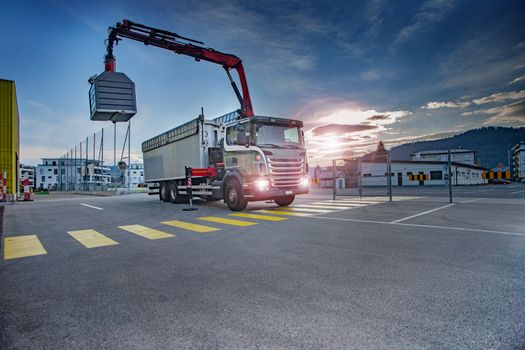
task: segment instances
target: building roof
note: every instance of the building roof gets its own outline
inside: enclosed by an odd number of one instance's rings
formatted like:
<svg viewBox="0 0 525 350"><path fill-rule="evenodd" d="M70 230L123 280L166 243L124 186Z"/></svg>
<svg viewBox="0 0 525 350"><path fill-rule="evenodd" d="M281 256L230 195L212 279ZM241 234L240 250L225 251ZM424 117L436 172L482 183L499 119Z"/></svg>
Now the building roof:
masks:
<svg viewBox="0 0 525 350"><path fill-rule="evenodd" d="M428 150L426 151L419 151L412 154L410 155L421 154L448 154L448 150ZM466 149L451 149L450 152L453 153L475 153L475 151L474 150Z"/></svg>
<svg viewBox="0 0 525 350"><path fill-rule="evenodd" d="M414 165L421 164L437 164L444 165L448 163L447 161L443 161L425 160L421 161L421 160L414 161L410 160L392 160L391 163L394 164L416 164ZM451 162L452 166L457 166L474 169L481 170L488 170L488 168L483 167L466 163L456 162ZM382 161L363 160L362 163L368 163L385 164L386 167L386 162Z"/></svg>

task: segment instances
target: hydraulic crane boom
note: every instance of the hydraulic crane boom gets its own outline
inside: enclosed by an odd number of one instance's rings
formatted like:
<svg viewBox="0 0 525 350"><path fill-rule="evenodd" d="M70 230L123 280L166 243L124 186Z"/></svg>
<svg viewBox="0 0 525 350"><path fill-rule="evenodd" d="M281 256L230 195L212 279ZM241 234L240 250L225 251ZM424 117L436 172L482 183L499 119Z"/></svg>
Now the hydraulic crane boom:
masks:
<svg viewBox="0 0 525 350"><path fill-rule="evenodd" d="M203 60L222 65L226 72L236 95L241 105L241 117L250 117L254 116L247 81L241 59L234 55L220 52L210 48L205 48L194 44L203 44L202 42L180 36L175 33L142 25L125 19L121 22L117 23L115 27L110 27L107 43L107 53L105 57L105 71L115 71L116 67L116 62L113 53L113 47L122 38L127 38L142 42L146 45L150 45L169 50L178 54L182 54L193 57L198 61ZM241 85L242 95L240 93L230 73L231 68L237 71Z"/></svg>

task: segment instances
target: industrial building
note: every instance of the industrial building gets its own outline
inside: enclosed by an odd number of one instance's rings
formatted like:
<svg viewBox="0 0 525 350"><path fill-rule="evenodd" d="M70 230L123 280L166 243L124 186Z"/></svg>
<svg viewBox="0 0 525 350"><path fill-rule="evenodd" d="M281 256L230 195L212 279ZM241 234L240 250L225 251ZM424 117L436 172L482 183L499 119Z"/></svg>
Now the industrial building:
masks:
<svg viewBox="0 0 525 350"><path fill-rule="evenodd" d="M391 161L391 182L392 186L412 186L435 185L448 185L448 162L444 161ZM484 179L482 173L488 169L470 164L455 162L451 162L452 181L452 185L478 185L487 183L488 180ZM387 186L387 163L365 160L361 162L362 180L362 186ZM409 175L427 175L427 180L411 180Z"/></svg>
<svg viewBox="0 0 525 350"><path fill-rule="evenodd" d="M20 157L19 146L19 118L18 107L15 83L14 81L0 79L0 177L6 178L7 187L5 191L12 201L19 193L19 161Z"/></svg>
<svg viewBox="0 0 525 350"><path fill-rule="evenodd" d="M423 151L417 152L411 155L413 161L440 161L444 162L448 161L448 150L429 150L427 151ZM475 165L476 152L474 150L464 149L450 149L451 161L461 163Z"/></svg>
<svg viewBox="0 0 525 350"><path fill-rule="evenodd" d="M511 149L512 159L512 176L515 180L520 181L525 181L525 141L522 141L516 145Z"/></svg>

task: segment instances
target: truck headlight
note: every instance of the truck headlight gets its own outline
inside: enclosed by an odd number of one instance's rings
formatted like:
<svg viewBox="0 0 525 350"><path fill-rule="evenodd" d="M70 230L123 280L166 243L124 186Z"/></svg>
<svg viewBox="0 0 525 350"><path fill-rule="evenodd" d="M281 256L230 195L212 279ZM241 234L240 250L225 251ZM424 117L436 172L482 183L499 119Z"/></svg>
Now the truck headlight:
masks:
<svg viewBox="0 0 525 350"><path fill-rule="evenodd" d="M254 181L255 187L258 189L256 190L263 191L268 190L269 186L269 181L265 179L258 179Z"/></svg>
<svg viewBox="0 0 525 350"><path fill-rule="evenodd" d="M301 185L305 187L308 187L309 183L309 178L307 177L303 178L301 181Z"/></svg>

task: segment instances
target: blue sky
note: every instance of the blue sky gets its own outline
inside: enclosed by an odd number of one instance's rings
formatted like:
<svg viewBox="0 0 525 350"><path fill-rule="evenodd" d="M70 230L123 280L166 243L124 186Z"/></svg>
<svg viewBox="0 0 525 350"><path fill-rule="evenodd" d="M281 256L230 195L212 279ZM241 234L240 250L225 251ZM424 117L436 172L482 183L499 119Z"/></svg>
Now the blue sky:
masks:
<svg viewBox="0 0 525 350"><path fill-rule="evenodd" d="M152 1L8 1L0 14L1 37L0 78L16 80L21 122L22 162L36 164L41 157L60 156L86 136L111 124L89 121L87 78L102 71L107 27L125 18L203 41L209 47L235 54L243 59L256 114L292 117L305 121L311 157L321 159L359 154L382 139L389 146L405 141L433 138L487 125L525 126L525 5L524 1L463 1L441 0L415 1L173 1ZM221 67L124 39L116 48L117 70L124 72L136 82L139 113L133 118L132 151L135 160L141 156L140 143L146 139L197 116L202 105L209 118L237 109L238 104Z"/></svg>

